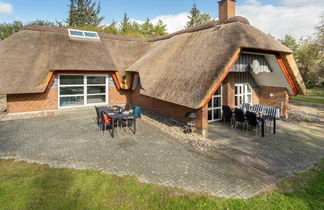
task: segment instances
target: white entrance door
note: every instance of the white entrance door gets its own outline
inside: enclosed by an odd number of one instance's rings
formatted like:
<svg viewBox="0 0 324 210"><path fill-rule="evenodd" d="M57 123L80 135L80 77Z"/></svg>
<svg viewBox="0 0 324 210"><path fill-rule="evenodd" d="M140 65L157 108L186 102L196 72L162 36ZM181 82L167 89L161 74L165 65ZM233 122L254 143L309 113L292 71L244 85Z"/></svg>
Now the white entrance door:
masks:
<svg viewBox="0 0 324 210"><path fill-rule="evenodd" d="M251 104L252 106L252 89L250 85L248 84L235 84L235 106L237 107L241 105L246 103L247 104Z"/></svg>
<svg viewBox="0 0 324 210"><path fill-rule="evenodd" d="M217 90L215 94L209 102L208 107L208 120L209 122L213 122L222 120L222 86L220 86L218 90Z"/></svg>

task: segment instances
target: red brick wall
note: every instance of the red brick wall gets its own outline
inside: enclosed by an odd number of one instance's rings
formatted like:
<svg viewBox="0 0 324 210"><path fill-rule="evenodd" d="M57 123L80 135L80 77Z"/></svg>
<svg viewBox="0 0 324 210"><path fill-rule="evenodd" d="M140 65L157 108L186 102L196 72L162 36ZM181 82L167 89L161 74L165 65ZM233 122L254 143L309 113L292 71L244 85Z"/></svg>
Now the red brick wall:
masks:
<svg viewBox="0 0 324 210"><path fill-rule="evenodd" d="M207 130L208 128L208 112L206 107L198 110L193 109L183 106L178 105L157 99L151 97L145 96L140 94L138 89L132 93L131 98L131 103L139 106L145 109L156 112L161 114L172 118L183 122L187 122L189 120L185 118L186 113L189 112L196 112L197 114L196 127L200 129L201 130ZM205 119L207 120L202 120Z"/></svg>
<svg viewBox="0 0 324 210"><path fill-rule="evenodd" d="M226 21L227 19L235 16L235 1L233 0L223 0L219 1L219 19L221 22L222 23Z"/></svg>
<svg viewBox="0 0 324 210"><path fill-rule="evenodd" d="M22 112L40 111L49 110L53 110L57 109L58 105L58 92L57 88L50 88L47 92L39 94L20 94L8 95L7 98L7 109L9 113Z"/></svg>
<svg viewBox="0 0 324 210"><path fill-rule="evenodd" d="M289 95L286 89L285 88L275 87L270 87L263 86L259 87L258 95L260 102L260 104L277 108L280 108L282 111L281 115L285 117L287 117L288 108L289 100ZM274 95L271 98L270 94Z"/></svg>
<svg viewBox="0 0 324 210"><path fill-rule="evenodd" d="M128 103L129 99L129 95L130 91L127 91L119 90L115 87L110 87L107 89L109 89L108 93L109 95L109 105L125 104Z"/></svg>
<svg viewBox="0 0 324 210"><path fill-rule="evenodd" d="M226 105L227 105L232 108L235 107L235 97L234 99L235 93L235 75L230 73L225 79L222 84L223 104Z"/></svg>

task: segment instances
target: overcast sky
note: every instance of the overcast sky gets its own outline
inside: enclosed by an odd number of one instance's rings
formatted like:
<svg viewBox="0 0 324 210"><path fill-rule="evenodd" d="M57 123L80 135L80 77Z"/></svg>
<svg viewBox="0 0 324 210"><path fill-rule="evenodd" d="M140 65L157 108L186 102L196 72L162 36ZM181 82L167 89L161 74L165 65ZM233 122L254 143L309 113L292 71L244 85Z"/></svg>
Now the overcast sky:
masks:
<svg viewBox="0 0 324 210"><path fill-rule="evenodd" d="M244 16L250 20L251 24L265 32L273 34L276 38L282 38L285 34L289 34L298 39L302 36L306 37L312 34L314 26L319 22L319 17L324 11L324 0L237 0L237 15ZM172 32L183 29L187 20L188 12L191 8L193 0L132 0L101 0L102 8L102 13L105 17L103 24L109 24L114 20L119 22L126 11L133 20L142 21L149 17L154 23L161 19L167 24L168 31ZM61 21L67 18L68 7L67 7L69 0L0 0L0 23L7 22L11 22L15 20L20 20L24 22L32 21L37 19L53 21L57 20ZM195 0L201 12L205 12L211 14L216 20L218 17L218 9L217 4L218 0Z"/></svg>

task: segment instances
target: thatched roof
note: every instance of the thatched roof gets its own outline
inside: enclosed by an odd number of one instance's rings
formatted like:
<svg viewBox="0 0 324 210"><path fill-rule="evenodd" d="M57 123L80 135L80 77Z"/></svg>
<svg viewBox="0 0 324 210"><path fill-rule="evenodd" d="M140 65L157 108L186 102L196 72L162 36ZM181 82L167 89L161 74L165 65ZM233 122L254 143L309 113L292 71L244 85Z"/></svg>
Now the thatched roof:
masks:
<svg viewBox="0 0 324 210"><path fill-rule="evenodd" d="M0 94L29 93L39 93L44 91L47 85L44 81L48 76L48 72L59 70L80 71L84 70L105 71L126 71L139 73L142 87L141 94L193 108L200 108L224 73L226 68L241 49L248 48L258 49L276 52L280 52L281 56L290 55L291 51L269 36L250 25L245 18L235 17L230 19L224 24L220 25L218 21L190 29L184 30L162 37L151 39L142 39L104 34L100 34L100 41L91 41L70 39L66 29L40 26L29 26L0 43ZM294 81L303 90L303 81ZM298 69L291 67L298 77Z"/></svg>

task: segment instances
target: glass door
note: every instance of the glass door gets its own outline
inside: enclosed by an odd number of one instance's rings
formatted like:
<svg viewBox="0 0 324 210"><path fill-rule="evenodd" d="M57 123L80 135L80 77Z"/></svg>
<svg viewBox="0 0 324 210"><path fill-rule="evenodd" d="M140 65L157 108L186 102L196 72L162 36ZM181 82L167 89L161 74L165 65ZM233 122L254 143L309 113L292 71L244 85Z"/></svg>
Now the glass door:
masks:
<svg viewBox="0 0 324 210"><path fill-rule="evenodd" d="M250 85L248 84L235 84L235 106L237 107L245 103L253 105L252 104L252 89Z"/></svg>
<svg viewBox="0 0 324 210"><path fill-rule="evenodd" d="M208 121L211 122L221 121L222 119L222 86L220 86L209 102L208 107Z"/></svg>

